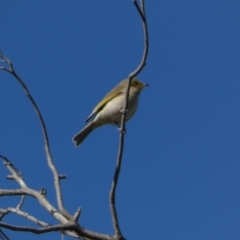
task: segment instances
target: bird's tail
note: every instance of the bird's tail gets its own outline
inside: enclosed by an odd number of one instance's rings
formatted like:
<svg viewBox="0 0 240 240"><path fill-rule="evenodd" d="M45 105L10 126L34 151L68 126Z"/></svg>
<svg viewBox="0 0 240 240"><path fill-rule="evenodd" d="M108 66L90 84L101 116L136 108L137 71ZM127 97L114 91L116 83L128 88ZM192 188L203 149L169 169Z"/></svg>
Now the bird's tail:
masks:
<svg viewBox="0 0 240 240"><path fill-rule="evenodd" d="M89 134L93 131L95 127L92 125L94 125L93 122L91 122L85 126L82 130L73 137L73 139L72 139L76 146L76 147L80 145Z"/></svg>

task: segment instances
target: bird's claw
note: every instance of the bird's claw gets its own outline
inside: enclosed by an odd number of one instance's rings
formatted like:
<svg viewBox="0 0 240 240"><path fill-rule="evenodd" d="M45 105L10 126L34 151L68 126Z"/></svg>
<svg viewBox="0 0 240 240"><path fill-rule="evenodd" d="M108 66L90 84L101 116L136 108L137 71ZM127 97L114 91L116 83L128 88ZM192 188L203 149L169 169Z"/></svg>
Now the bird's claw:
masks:
<svg viewBox="0 0 240 240"><path fill-rule="evenodd" d="M120 112L123 113L124 113L124 109L121 109ZM128 111L128 109L126 109L126 114Z"/></svg>
<svg viewBox="0 0 240 240"><path fill-rule="evenodd" d="M128 133L126 131L126 129L121 130L123 129L120 127L119 126L118 131L119 131L123 133L124 134Z"/></svg>

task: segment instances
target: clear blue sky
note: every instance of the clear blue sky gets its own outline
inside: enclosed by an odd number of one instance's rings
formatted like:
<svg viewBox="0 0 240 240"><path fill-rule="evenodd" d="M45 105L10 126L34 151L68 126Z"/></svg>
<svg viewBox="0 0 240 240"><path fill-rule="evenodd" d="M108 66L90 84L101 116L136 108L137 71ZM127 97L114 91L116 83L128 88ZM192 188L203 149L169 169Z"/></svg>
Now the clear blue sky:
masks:
<svg viewBox="0 0 240 240"><path fill-rule="evenodd" d="M145 2L149 28L150 48L147 65L138 77L143 81L152 85L142 93L137 114L128 122L123 164L117 194L117 206L122 232L127 239L136 240L148 239L171 240L236 240L240 239L240 78L240 1L220 1L198 0L181 1L153 0ZM101 98L114 86L131 72L138 64L142 55L143 39L140 19L131 1L76 1L15 1L1 1L0 17L1 25L0 49L11 59L17 72L26 82L41 110L48 129L54 162L61 174L66 174L68 178L62 182L64 203L69 212L74 213L78 207L82 206L81 225L89 229L109 234L113 233L109 209L108 196L116 161L119 135L116 127L107 126L93 132L79 148L75 148L71 140L72 136L84 126L84 121ZM47 166L41 129L37 117L19 84L8 73L0 72L0 153L6 155L21 170L27 184L37 190L44 186L48 191L48 199L56 206L51 172ZM52 223L57 223L34 199L27 199L23 209L43 220ZM58 234L35 235L5 231L11 239L60 239ZM17 183L4 181L8 173L3 164L0 168L0 188L17 188ZM8 217L5 221L25 225L29 223L24 219ZM0 208L16 203L16 199L0 199Z"/></svg>

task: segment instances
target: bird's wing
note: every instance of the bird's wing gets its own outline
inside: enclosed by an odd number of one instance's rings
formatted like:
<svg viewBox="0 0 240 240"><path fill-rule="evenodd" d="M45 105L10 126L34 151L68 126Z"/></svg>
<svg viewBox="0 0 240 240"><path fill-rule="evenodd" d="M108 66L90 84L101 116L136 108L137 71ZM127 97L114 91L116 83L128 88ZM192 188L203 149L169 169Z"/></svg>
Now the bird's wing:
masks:
<svg viewBox="0 0 240 240"><path fill-rule="evenodd" d="M112 89L94 109L87 119L86 119L85 123L87 123L89 121L94 119L98 112L102 110L106 104L114 98L121 94L122 94L123 91L117 91L114 89L116 88Z"/></svg>

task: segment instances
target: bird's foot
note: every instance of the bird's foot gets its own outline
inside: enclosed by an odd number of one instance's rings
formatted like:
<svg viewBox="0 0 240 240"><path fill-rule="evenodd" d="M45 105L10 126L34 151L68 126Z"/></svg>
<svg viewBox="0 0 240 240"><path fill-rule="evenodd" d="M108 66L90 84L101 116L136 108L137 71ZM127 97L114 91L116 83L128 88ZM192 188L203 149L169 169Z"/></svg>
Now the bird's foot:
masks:
<svg viewBox="0 0 240 240"><path fill-rule="evenodd" d="M124 111L122 108L120 111L123 115ZM126 114L128 111L128 109L126 109Z"/></svg>
<svg viewBox="0 0 240 240"><path fill-rule="evenodd" d="M119 131L124 134L128 133L126 132L126 128L122 130L122 129L119 125L118 131Z"/></svg>

